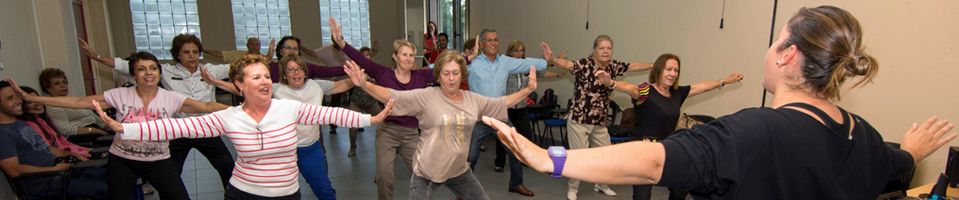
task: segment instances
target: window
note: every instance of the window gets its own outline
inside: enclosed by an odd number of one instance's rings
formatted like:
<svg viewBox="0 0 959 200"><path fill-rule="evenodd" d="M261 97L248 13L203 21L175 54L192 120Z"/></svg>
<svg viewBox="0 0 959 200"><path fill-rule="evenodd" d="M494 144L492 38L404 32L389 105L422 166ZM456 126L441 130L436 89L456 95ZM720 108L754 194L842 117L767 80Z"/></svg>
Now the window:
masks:
<svg viewBox="0 0 959 200"><path fill-rule="evenodd" d="M331 32L328 23L330 17L335 18L342 29L344 40L353 46L358 48L371 45L369 26L368 0L320 0L320 13L321 17L322 41L323 45L332 43L331 38Z"/></svg>
<svg viewBox="0 0 959 200"><path fill-rule="evenodd" d="M196 0L130 0L131 14L135 39L135 46L138 51L146 51L151 53L163 60L170 60L173 56L169 53L172 43L172 39L179 34L193 34L200 38L200 30L196 4Z"/></svg>
<svg viewBox="0 0 959 200"><path fill-rule="evenodd" d="M236 50L249 50L246 46L247 38L256 37L260 39L261 53L265 55L267 53L270 39L278 39L285 35L291 35L291 28L288 0L232 0L232 8L233 14Z"/></svg>

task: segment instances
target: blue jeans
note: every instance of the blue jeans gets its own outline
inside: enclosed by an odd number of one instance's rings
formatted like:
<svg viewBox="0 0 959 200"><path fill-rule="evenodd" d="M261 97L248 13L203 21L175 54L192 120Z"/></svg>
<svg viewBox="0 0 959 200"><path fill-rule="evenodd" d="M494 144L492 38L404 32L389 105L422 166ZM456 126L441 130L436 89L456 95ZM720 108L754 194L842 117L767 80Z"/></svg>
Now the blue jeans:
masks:
<svg viewBox="0 0 959 200"><path fill-rule="evenodd" d="M317 142L312 145L304 147L297 147L297 154L298 158L297 163L299 170L311 188L318 199L336 199L335 192L331 185L328 174L325 155L320 142Z"/></svg>
<svg viewBox="0 0 959 200"><path fill-rule="evenodd" d="M106 170L103 168L91 168L82 171L78 178L68 180L66 194L71 197L84 197L94 199L109 199L105 177ZM61 195L62 187L62 177L54 177L49 182L45 188L37 192L34 196L39 197L46 196Z"/></svg>
<svg viewBox="0 0 959 200"><path fill-rule="evenodd" d="M496 134L498 131L482 122L477 122L472 132L468 160L470 164L470 169L474 169L478 159L480 151L479 148L482 143L482 140L487 136L491 134ZM509 160L510 175L509 188L511 189L523 186L523 177L522 164L509 149L506 149ZM507 125L513 126L511 122L507 121ZM501 142L497 136L495 136L497 142Z"/></svg>
<svg viewBox="0 0 959 200"><path fill-rule="evenodd" d="M440 186L445 185L458 197L467 200L475 199L482 200L490 200L484 189L476 177L473 175L472 170L468 170L461 175L448 179L442 183L436 183L414 174L411 179L410 186L410 200L430 200L435 192Z"/></svg>

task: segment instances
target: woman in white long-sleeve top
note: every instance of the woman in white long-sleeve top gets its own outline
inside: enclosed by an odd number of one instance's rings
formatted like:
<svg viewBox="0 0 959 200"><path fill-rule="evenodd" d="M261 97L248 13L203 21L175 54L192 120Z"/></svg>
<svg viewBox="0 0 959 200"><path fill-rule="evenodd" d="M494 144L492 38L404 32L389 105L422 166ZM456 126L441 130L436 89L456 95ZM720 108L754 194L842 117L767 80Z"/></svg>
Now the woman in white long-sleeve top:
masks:
<svg viewBox="0 0 959 200"><path fill-rule="evenodd" d="M197 138L226 136L230 138L238 155L232 177L224 194L224 199L299 199L297 155L297 137L296 124L316 125L321 124L334 124L350 127L361 127L382 122L393 103L387 103L385 112L373 117L341 108L317 106L292 100L272 100L273 87L270 75L265 63L266 58L259 55L246 55L231 63L229 76L245 99L245 104L198 117L160 120L146 122L121 124L107 117L102 111L97 110L108 126L115 130L126 140L167 140L179 138Z"/></svg>

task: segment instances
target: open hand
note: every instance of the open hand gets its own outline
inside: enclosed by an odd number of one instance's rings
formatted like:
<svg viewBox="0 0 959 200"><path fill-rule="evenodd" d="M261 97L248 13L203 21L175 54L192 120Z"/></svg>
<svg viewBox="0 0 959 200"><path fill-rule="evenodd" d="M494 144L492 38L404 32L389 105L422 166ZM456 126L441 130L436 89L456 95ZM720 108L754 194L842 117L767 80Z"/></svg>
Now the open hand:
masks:
<svg viewBox="0 0 959 200"><path fill-rule="evenodd" d="M953 133L947 136L945 135L955 126L947 120L942 120L937 123L937 117L932 117L920 125L915 123L914 123L903 137L902 142L901 149L911 153L917 163L934 152L947 143L957 137L956 133Z"/></svg>
<svg viewBox="0 0 959 200"><path fill-rule="evenodd" d="M214 78L210 72L204 67L200 66L198 69L201 73L202 80L207 83L211 85L214 85L213 82L216 78Z"/></svg>
<svg viewBox="0 0 959 200"><path fill-rule="evenodd" d="M34 101L34 97L38 97L35 95L29 94L25 92L14 82L12 78L8 77L5 79L10 83L12 88L17 96L22 100L25 101Z"/></svg>
<svg viewBox="0 0 959 200"><path fill-rule="evenodd" d="M390 99L385 105L383 110L378 114L375 116L371 117L371 124L379 124L383 122L387 116L391 113L393 105L394 105L394 100Z"/></svg>
<svg viewBox="0 0 959 200"><path fill-rule="evenodd" d="M78 39L79 46L83 49L82 53L91 58L94 58L96 55L96 53L89 47L87 42L84 40L78 37L77 39Z"/></svg>
<svg viewBox="0 0 959 200"><path fill-rule="evenodd" d="M483 116L482 121L488 125L498 130L497 136L507 148L509 148L515 155L517 159L538 171L543 172L552 172L553 170L552 162L546 151L530 141L526 138L518 133L515 128L512 128L500 121L491 117Z"/></svg>
<svg viewBox="0 0 959 200"><path fill-rule="evenodd" d="M594 74L601 83L605 85L610 85L612 80L611 79L610 75L607 72L603 71L598 71L594 73Z"/></svg>
<svg viewBox="0 0 959 200"><path fill-rule="evenodd" d="M542 44L541 42L541 49L543 53L544 57L547 61L548 62L552 63L554 59L553 54L553 53L549 47L544 41ZM565 52L564 53L565 55Z"/></svg>
<svg viewBox="0 0 959 200"><path fill-rule="evenodd" d="M120 134L123 132L123 128L121 123L118 122L104 113L102 108L101 108L99 103L95 100L93 100L92 103L94 106L97 113L101 118L107 127L117 133Z"/></svg>
<svg viewBox="0 0 959 200"><path fill-rule="evenodd" d="M528 83L527 88L528 88L533 91L535 91L537 87L537 81L536 68L534 67L530 67L530 72L528 76Z"/></svg>
<svg viewBox="0 0 959 200"><path fill-rule="evenodd" d="M367 82L366 77L365 70L359 67L355 62L351 61L346 61L344 64L344 70L350 77L354 85L361 88L365 86Z"/></svg>
<svg viewBox="0 0 959 200"><path fill-rule="evenodd" d="M341 28L333 17L330 17L328 24L328 28L329 26L332 34L331 38L340 48L344 48L346 44L344 40L343 41L342 30Z"/></svg>
<svg viewBox="0 0 959 200"><path fill-rule="evenodd" d="M744 77L743 74L736 73L732 73L728 78L724 79L724 83L726 83L727 84L740 82L743 78Z"/></svg>

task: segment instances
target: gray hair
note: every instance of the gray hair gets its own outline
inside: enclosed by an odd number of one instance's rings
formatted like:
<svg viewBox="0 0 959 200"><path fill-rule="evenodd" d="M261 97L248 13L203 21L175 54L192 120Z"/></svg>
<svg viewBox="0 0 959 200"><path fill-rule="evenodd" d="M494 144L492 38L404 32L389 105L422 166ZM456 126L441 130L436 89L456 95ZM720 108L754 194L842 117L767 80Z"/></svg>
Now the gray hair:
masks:
<svg viewBox="0 0 959 200"><path fill-rule="evenodd" d="M496 33L498 32L494 29L492 29L486 28L488 29L483 29L480 34L480 36L479 36L481 41L485 39L484 36L485 38L485 33L490 32Z"/></svg>

